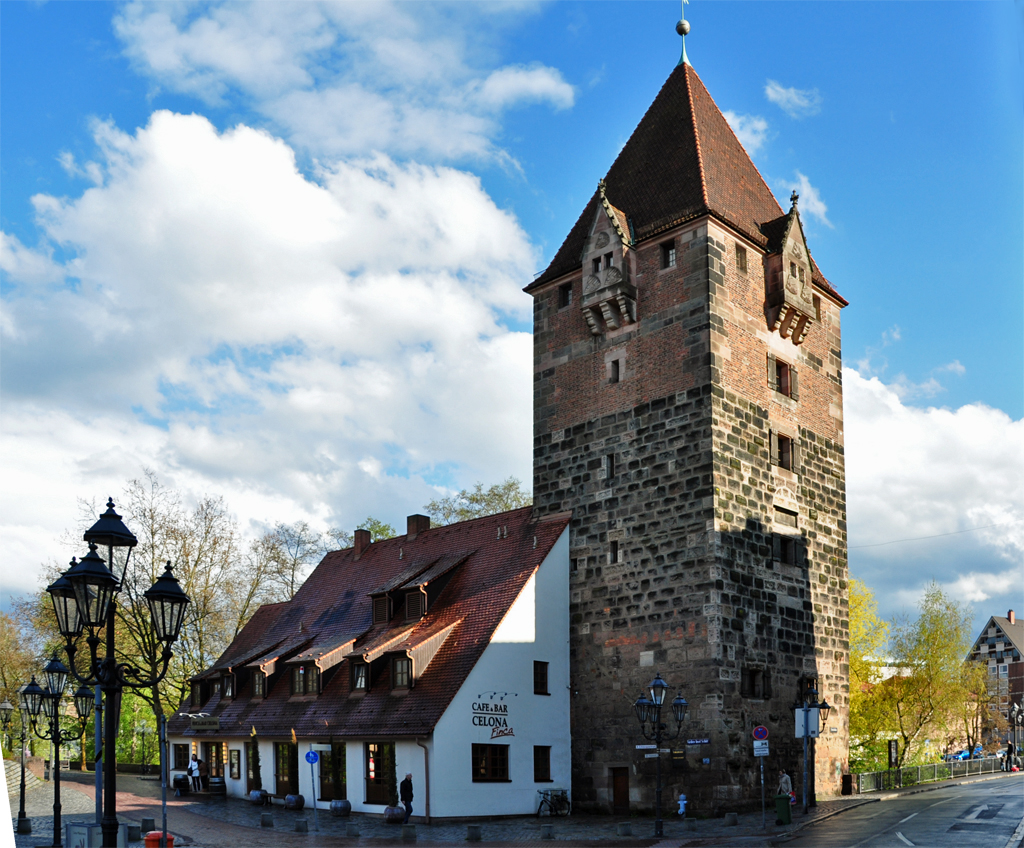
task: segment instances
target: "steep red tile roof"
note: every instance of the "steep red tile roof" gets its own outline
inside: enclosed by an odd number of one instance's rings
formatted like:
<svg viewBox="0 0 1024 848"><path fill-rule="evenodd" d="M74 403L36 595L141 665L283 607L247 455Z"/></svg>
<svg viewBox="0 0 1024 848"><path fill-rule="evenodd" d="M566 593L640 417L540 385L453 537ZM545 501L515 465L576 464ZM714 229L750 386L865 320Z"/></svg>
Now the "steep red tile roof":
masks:
<svg viewBox="0 0 1024 848"><path fill-rule="evenodd" d="M761 227L783 216L784 212L693 68L685 64L676 67L605 176L607 201L626 215L635 242L640 242L687 221L711 214L766 249L769 239ZM583 247L599 201L596 191L546 270L526 288L527 292L580 267ZM815 266L814 283L846 304Z"/></svg>
<svg viewBox="0 0 1024 848"><path fill-rule="evenodd" d="M393 694L386 662L365 695L350 694L349 661L325 672L322 693L317 697L290 697L287 674L272 677L266 699L250 699L248 681L241 682L235 700L213 698L199 707L184 706L181 712L205 712L220 718L220 732L191 732L187 716L177 715L168 722L170 733L204 738L247 737L253 725L261 736L287 737L293 728L299 737L325 739L331 736L412 736L429 734L482 654L507 611L568 525L568 513L536 519L530 506L518 510L425 531L410 542L404 536L370 545L357 560L352 549L329 553L293 597L278 610L256 613L213 669L227 668L226 657L258 657L257 646L293 646L292 656L282 656L276 667L278 672L299 652L334 644L352 634L360 634L353 650L360 653L363 647L414 653L421 648L432 658L411 691ZM459 558L447 583L422 620L407 625L400 613L386 625L373 626L370 594L384 585L401 586L420 565L442 567Z"/></svg>

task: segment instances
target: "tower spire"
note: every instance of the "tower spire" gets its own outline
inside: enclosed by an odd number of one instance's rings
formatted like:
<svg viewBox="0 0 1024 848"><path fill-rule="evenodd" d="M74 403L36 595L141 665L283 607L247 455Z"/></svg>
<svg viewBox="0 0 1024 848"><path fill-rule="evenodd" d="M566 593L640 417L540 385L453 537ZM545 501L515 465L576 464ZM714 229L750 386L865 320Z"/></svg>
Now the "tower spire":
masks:
<svg viewBox="0 0 1024 848"><path fill-rule="evenodd" d="M681 0L681 18L676 26L676 30L682 39L682 49L679 61L677 62L677 66L690 63L685 50L685 36L690 32L690 26L689 22L685 20L685 7L688 3L688 0Z"/></svg>

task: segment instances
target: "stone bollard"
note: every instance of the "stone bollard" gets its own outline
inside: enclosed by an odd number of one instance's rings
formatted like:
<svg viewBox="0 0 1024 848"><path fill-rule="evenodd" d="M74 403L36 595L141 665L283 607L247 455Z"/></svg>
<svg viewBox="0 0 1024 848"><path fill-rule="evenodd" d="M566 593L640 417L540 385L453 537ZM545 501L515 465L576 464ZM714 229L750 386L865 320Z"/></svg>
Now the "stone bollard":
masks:
<svg viewBox="0 0 1024 848"><path fill-rule="evenodd" d="M541 824L541 838L543 839L550 840L554 839L553 828L553 824Z"/></svg>
<svg viewBox="0 0 1024 848"><path fill-rule="evenodd" d="M738 826L738 814L734 812L730 812L725 814L725 819L724 824L727 826Z"/></svg>
<svg viewBox="0 0 1024 848"><path fill-rule="evenodd" d="M274 821L273 814L269 812L261 812L260 826L266 828L270 827L274 827Z"/></svg>
<svg viewBox="0 0 1024 848"><path fill-rule="evenodd" d="M153 818L142 818L140 828L141 833L147 833L156 830L155 819Z"/></svg>
<svg viewBox="0 0 1024 848"><path fill-rule="evenodd" d="M402 828L401 837L402 841L416 841L417 837L416 830L416 826L413 824L402 824Z"/></svg>
<svg viewBox="0 0 1024 848"><path fill-rule="evenodd" d="M301 833L308 833L308 820L305 818L300 818L295 820L295 831Z"/></svg>
<svg viewBox="0 0 1024 848"><path fill-rule="evenodd" d="M688 818L684 820L684 825L685 829L694 831L697 830L697 820L692 818Z"/></svg>
<svg viewBox="0 0 1024 848"><path fill-rule="evenodd" d="M621 822L617 824L617 836L632 836L632 828L630 822Z"/></svg>
<svg viewBox="0 0 1024 848"><path fill-rule="evenodd" d="M482 840L482 829L481 825L471 824L467 826L467 830L466 841L475 841L477 842Z"/></svg>
<svg viewBox="0 0 1024 848"><path fill-rule="evenodd" d="M348 822L346 825L345 837L356 838L360 837L360 830L358 824L354 822Z"/></svg>

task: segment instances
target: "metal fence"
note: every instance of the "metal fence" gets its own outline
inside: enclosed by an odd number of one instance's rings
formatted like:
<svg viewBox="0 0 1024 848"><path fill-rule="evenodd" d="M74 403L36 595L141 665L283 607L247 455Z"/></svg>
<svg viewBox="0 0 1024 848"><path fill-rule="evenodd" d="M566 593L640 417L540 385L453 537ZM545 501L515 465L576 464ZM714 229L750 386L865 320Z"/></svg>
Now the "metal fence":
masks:
<svg viewBox="0 0 1024 848"><path fill-rule="evenodd" d="M998 757L975 759L904 767L900 769L857 774L857 793L865 793L894 789L902 787L1000 771L1001 761Z"/></svg>

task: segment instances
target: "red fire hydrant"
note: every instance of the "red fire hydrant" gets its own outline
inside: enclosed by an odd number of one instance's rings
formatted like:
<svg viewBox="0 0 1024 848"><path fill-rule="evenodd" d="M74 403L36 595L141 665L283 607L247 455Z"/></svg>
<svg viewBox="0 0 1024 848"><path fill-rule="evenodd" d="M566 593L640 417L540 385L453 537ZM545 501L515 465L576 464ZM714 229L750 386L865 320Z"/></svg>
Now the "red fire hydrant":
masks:
<svg viewBox="0 0 1024 848"><path fill-rule="evenodd" d="M162 831L149 831L145 836L145 848L160 848L160 843ZM174 842L174 836L167 832L166 837L166 848L173 848Z"/></svg>

